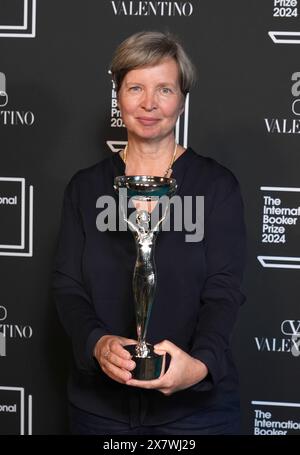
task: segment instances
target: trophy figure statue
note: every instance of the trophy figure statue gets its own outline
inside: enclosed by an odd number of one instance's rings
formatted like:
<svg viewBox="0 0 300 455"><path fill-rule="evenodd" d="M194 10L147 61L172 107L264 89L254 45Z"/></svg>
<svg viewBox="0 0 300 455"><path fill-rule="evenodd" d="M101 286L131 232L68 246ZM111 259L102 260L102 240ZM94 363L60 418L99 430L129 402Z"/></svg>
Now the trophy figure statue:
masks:
<svg viewBox="0 0 300 455"><path fill-rule="evenodd" d="M157 279L154 255L155 242L161 225L166 217L169 206L169 202L165 205L162 216L152 228L151 223L151 212L148 208L154 201L158 201L161 196L172 196L176 191L176 180L171 178L148 176L120 176L115 178L114 185L115 190L121 195L121 189L126 191L126 199L120 197L120 211L124 220L130 228L134 236L137 254L133 277L133 291L135 303L135 312L137 328L137 344L125 346L132 356L136 364L136 368L132 372L132 377L136 379L147 380L158 378L161 373L163 356L156 354L152 345L146 342L146 334L152 306L154 299ZM128 198L132 198L132 200L137 202L137 208L134 213L135 217L135 222L127 218L125 214L124 206Z"/></svg>

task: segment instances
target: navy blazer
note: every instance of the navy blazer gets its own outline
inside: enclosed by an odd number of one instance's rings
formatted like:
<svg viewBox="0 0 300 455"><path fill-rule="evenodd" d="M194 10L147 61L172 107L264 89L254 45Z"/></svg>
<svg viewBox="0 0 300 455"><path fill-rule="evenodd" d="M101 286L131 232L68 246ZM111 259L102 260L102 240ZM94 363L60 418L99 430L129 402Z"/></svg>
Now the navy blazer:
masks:
<svg viewBox="0 0 300 455"><path fill-rule="evenodd" d="M72 341L74 357L74 366L69 383L69 400L76 406L91 413L136 425L154 425L168 422L192 413L212 409L237 409L239 405L237 375L231 353L230 343L239 308L245 299L240 289L245 257L245 231L242 202L238 182L231 172L212 159L200 156L189 147L174 163L172 176L177 180L178 186L177 194L181 196L204 196L204 240L197 242L185 242L186 231L160 232L157 237L155 256L157 271L157 287L146 338L152 344L168 339L195 358L199 359L207 365L209 374L204 380L185 390L166 396L155 390L146 390L127 386L111 380L101 369L93 357L93 349L98 339L103 335L112 334L136 339L136 330L132 284L133 271L136 257L134 238L130 231L112 231L100 232L96 226L96 218L100 211L95 204L100 195L109 195L116 198L113 187L114 177L125 173L124 163L118 153L89 168L80 171L72 178L65 191L60 235L54 271L54 295L61 322Z"/></svg>

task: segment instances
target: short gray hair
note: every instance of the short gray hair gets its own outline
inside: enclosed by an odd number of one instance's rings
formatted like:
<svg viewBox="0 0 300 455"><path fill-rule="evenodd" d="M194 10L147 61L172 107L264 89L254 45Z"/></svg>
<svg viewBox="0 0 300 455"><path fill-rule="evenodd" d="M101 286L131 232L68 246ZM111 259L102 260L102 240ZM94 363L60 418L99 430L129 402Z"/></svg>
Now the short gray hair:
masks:
<svg viewBox="0 0 300 455"><path fill-rule="evenodd" d="M143 31L130 36L118 46L114 54L111 65L111 73L116 86L117 93L120 89L124 78L129 71L142 67L153 66L160 63L164 59L169 58L173 58L178 65L180 89L184 96L189 92L191 87L194 83L196 78L196 74L194 66L182 46L174 36L168 33L164 33L155 31Z"/></svg>

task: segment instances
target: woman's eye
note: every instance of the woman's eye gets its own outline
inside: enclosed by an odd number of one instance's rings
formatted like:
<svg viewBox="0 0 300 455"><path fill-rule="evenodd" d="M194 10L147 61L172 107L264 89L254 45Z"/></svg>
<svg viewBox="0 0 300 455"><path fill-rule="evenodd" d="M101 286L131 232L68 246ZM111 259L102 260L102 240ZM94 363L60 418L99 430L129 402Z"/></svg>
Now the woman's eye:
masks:
<svg viewBox="0 0 300 455"><path fill-rule="evenodd" d="M166 87L162 87L161 90L162 93L164 94L168 94L172 93L172 90L170 88Z"/></svg>
<svg viewBox="0 0 300 455"><path fill-rule="evenodd" d="M141 87L137 86L133 86L128 89L132 92L139 92L141 89Z"/></svg>

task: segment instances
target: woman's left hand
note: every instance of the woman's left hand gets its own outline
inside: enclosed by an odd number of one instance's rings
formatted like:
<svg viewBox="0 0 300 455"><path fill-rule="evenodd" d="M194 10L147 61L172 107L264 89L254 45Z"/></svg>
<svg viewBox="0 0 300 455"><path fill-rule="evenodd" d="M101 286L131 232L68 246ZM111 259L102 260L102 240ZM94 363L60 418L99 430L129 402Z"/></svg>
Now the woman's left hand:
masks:
<svg viewBox="0 0 300 455"><path fill-rule="evenodd" d="M155 345L154 347L157 354L165 355L167 352L171 357L171 359L169 367L166 373L162 372L161 376L157 379L144 381L132 379L126 382L126 385L149 389L157 389L165 395L170 395L177 391L185 389L197 383L205 378L208 373L208 369L204 363L188 354L171 342L165 339L164 341Z"/></svg>

